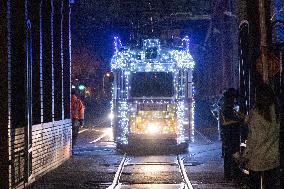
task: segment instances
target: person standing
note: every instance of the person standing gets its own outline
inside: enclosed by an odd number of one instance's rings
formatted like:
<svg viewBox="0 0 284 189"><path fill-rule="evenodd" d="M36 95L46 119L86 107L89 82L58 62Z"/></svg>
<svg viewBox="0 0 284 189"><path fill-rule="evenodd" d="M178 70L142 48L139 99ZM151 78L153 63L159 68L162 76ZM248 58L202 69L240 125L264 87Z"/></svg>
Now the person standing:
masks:
<svg viewBox="0 0 284 189"><path fill-rule="evenodd" d="M237 163L235 162L232 155L240 150L240 122L241 120L238 115L234 108L234 104L237 97L237 91L233 88L229 88L224 94L223 99L223 103L221 107L220 116L220 123L222 135L222 144L224 156L224 179L228 181L230 181L233 179L239 179L240 174L240 170Z"/></svg>
<svg viewBox="0 0 284 189"><path fill-rule="evenodd" d="M76 141L78 135L80 122L79 121L82 115L80 115L80 109L82 105L81 105L82 103L78 97L77 97L74 92L71 97L71 108L72 124L72 147L73 147Z"/></svg>
<svg viewBox="0 0 284 189"><path fill-rule="evenodd" d="M84 118L85 106L84 106L82 101L81 100L77 98L78 102L77 101L78 105L78 116L79 126L82 127L83 127L84 123Z"/></svg>
<svg viewBox="0 0 284 189"><path fill-rule="evenodd" d="M267 84L262 84L257 88L256 95L255 104L251 111L246 119L249 129L246 148L244 152L243 157L246 161L247 168L249 169L250 180L249 184L251 189L280 189L280 165L279 158L280 160L279 149L279 129L280 125L279 116L279 107L277 99L271 87Z"/></svg>

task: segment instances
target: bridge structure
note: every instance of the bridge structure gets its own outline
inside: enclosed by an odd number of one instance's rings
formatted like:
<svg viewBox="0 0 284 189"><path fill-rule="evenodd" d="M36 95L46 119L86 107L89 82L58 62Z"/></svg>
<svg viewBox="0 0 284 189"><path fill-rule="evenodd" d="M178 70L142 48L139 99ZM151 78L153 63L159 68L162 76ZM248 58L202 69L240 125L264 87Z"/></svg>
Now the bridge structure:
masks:
<svg viewBox="0 0 284 189"><path fill-rule="evenodd" d="M10 0L0 1L0 85L1 89L0 96L0 177L0 188L24 188L40 176L61 164L71 156L71 130L70 107L71 53L71 5L72 1L66 0L47 0L49 1L28 0L18 1Z"/></svg>
<svg viewBox="0 0 284 189"><path fill-rule="evenodd" d="M42 175L60 165L71 156L71 120L70 116L71 66L71 3L82 2L102 3L111 1L71 0L24 0L20 1L10 0L0 0L0 7L0 145L0 188L25 188L31 183ZM254 88L259 78L255 68L259 52L259 28L258 5L252 1L240 0L238 4L232 0L208 0L169 1L164 5L159 1L147 1L143 4L137 4L138 0L133 3L128 0L112 0L116 2L110 6L115 12L116 16L110 18L117 20L116 25L132 27L134 32L143 30L142 26L155 32L155 29L162 29L164 35L169 33L178 35L182 32L181 25L188 22L203 22L208 25L203 43L197 45L200 56L196 58L196 71L202 68L198 67L200 60L209 60L204 62L204 68L212 74L202 74L206 77L200 79L200 83L210 80L209 85L216 90L203 91L206 95L216 95L222 88L229 87L229 81L234 81L234 86L239 87L242 96L240 109L247 112L253 103L252 99ZM268 47L279 59L279 72L270 80L277 91L280 99L284 99L283 62L283 25L284 21L283 0L272 0L270 9L265 10L266 20L268 24ZM281 118L280 145L283 150L283 110L284 105L282 100ZM129 13L136 13L132 25ZM128 12L119 11L124 6L130 8ZM240 32L232 35L231 31L235 31L236 24ZM167 9L158 9L162 5ZM178 6L173 6L176 1ZM235 14L238 9L240 14ZM159 27L155 28L157 22ZM283 172L283 161L281 163Z"/></svg>

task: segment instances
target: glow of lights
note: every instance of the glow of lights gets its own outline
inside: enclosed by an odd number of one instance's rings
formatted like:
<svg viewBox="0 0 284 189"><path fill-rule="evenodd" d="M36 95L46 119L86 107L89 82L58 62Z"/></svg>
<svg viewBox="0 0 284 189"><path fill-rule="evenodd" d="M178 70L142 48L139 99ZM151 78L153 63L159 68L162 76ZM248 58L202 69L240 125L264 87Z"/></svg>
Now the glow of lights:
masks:
<svg viewBox="0 0 284 189"><path fill-rule="evenodd" d="M161 131L161 127L158 125L151 123L150 125L149 123L146 127L145 132L147 134L151 134L151 135L159 133Z"/></svg>
<svg viewBox="0 0 284 189"><path fill-rule="evenodd" d="M114 37L114 47L115 53L119 51L122 46L121 40L117 37Z"/></svg>
<svg viewBox="0 0 284 189"><path fill-rule="evenodd" d="M114 117L114 115L112 111L110 114L109 112L108 118L112 121Z"/></svg>
<svg viewBox="0 0 284 189"><path fill-rule="evenodd" d="M84 90L85 88L86 87L82 84L81 84L78 86L79 90Z"/></svg>
<svg viewBox="0 0 284 189"><path fill-rule="evenodd" d="M110 77L110 73L108 71L106 74L107 77Z"/></svg>
<svg viewBox="0 0 284 189"><path fill-rule="evenodd" d="M195 102L193 99L191 110L191 124L192 128L191 133L191 141L194 142L195 140L195 136L194 138L195 134L194 131L195 127L194 123L195 123L194 119L195 109Z"/></svg>
<svg viewBox="0 0 284 189"><path fill-rule="evenodd" d="M140 173L140 172L144 174L145 174L146 177L148 174L151 175L154 173L158 174L157 175L162 173L163 172L167 172L169 171L169 167L167 166L154 164L150 166L142 166L138 168L140 169L136 170Z"/></svg>
<svg viewBox="0 0 284 189"><path fill-rule="evenodd" d="M136 72L143 71L148 71L173 72L179 69L183 69L185 68L189 69L193 69L195 64L193 59L189 51L189 41L188 37L183 38L183 43L186 43L186 48L179 50L171 50L161 49L160 42L156 39L148 39L143 41L144 47L143 45L143 50L137 51L125 48L125 49L121 51L117 50L114 55L111 61L111 69L113 70L118 69L122 69L126 71ZM145 55L147 50L155 47L157 50L157 55L155 59L146 59ZM114 46L119 46L117 41L121 41L117 38Z"/></svg>
<svg viewBox="0 0 284 189"><path fill-rule="evenodd" d="M186 51L189 52L189 43L190 41L188 36L185 36L182 40L182 46L184 47L185 46Z"/></svg>
<svg viewBox="0 0 284 189"><path fill-rule="evenodd" d="M137 110L137 105L142 104L151 104L155 103L164 104L177 104L176 112L178 128L177 129L177 143L179 144L189 140L188 131L186 126L190 123L193 127L194 121L194 102L188 104L186 100L185 88L187 87L186 74L192 79L192 71L194 68L195 63L189 51L189 37L186 36L182 41L182 49L161 49L160 42L158 39L148 39L143 41L143 48L140 50L135 50L128 48L122 48L121 40L117 37L114 38L114 45L115 51L111 61L111 69L113 73L117 73L115 78L116 82L113 83L112 94L113 101L111 102L112 112L116 113L115 117L117 121L115 124L118 135L116 141L122 144L128 144L129 126L129 118L133 111L133 105L135 105ZM131 74L136 72L166 72L173 73L175 94L171 100L154 100L146 99L133 102L129 102L129 92L131 89L130 82ZM148 125L146 129L150 133L155 133L160 131L159 127L154 127L154 125ZM150 56L146 54L150 52ZM113 85L117 82L117 86Z"/></svg>
<svg viewBox="0 0 284 189"><path fill-rule="evenodd" d="M106 134L109 138L110 136L111 141L113 138L113 129L111 128L106 128L104 132L104 134Z"/></svg>
<svg viewBox="0 0 284 189"><path fill-rule="evenodd" d="M118 141L123 144L127 144L128 143L127 136L129 132L128 124L129 120L128 115L128 103L125 101L120 101L118 107L118 114L117 116L119 121L118 122L118 130L120 134L119 138L118 136Z"/></svg>
<svg viewBox="0 0 284 189"><path fill-rule="evenodd" d="M179 103L178 101L177 111L178 127L177 138L178 136L177 140L178 144L185 142L185 140L184 133L186 132L183 121L184 121L185 117L186 117L185 114L185 106L184 101L180 101Z"/></svg>

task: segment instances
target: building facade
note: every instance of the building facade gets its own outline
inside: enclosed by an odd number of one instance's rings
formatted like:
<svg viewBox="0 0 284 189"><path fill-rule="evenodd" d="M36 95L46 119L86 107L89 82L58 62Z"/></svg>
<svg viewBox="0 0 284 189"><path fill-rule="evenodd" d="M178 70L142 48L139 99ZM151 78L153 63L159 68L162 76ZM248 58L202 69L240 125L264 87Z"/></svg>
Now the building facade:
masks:
<svg viewBox="0 0 284 189"><path fill-rule="evenodd" d="M0 188L25 188L32 182L43 174L55 168L71 156L71 125L70 112L71 34L70 19L71 9L69 0L25 0L21 1L11 0L0 0L0 89L1 87L0 97Z"/></svg>

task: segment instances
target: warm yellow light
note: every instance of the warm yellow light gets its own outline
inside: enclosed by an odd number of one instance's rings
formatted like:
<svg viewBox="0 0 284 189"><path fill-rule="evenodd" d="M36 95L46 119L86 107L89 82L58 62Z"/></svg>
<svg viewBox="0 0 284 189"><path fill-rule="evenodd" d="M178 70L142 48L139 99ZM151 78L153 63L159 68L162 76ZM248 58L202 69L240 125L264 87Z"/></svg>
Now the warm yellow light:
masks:
<svg viewBox="0 0 284 189"><path fill-rule="evenodd" d="M160 165L156 164L158 165L153 164L155 165L142 166L139 170L138 168L138 172L140 172L146 175L155 173L156 174L160 174L164 172L168 172L170 168L169 167L171 166Z"/></svg>
<svg viewBox="0 0 284 189"><path fill-rule="evenodd" d="M104 134L109 137L109 140L113 140L113 129L111 128L107 128L104 130Z"/></svg>
<svg viewBox="0 0 284 189"><path fill-rule="evenodd" d="M145 129L145 133L150 134L156 134L160 132L160 126L153 124L148 124Z"/></svg>
<svg viewBox="0 0 284 189"><path fill-rule="evenodd" d="M108 118L111 120L113 120L114 116L113 112L111 112L110 114L109 112Z"/></svg>
<svg viewBox="0 0 284 189"><path fill-rule="evenodd" d="M176 129L177 125L176 120L176 116L174 113L166 111L138 111L136 114L132 113L129 120L130 128L130 132L134 134L145 134L149 135L164 134L172 134L176 133Z"/></svg>

